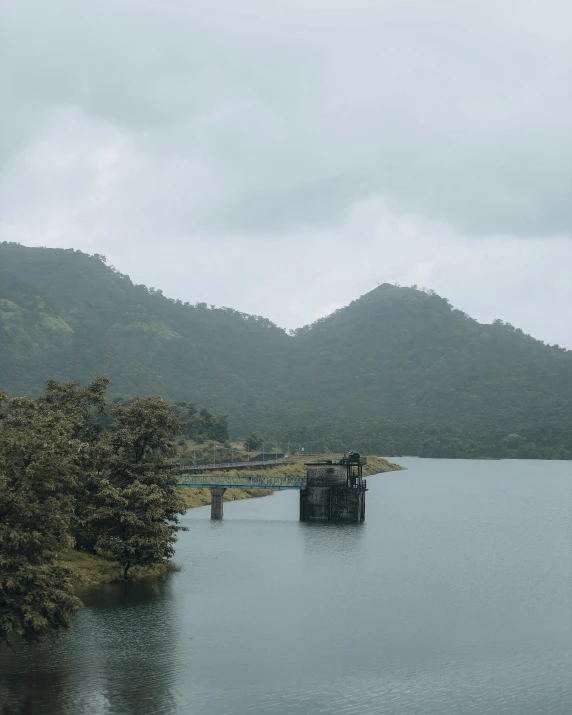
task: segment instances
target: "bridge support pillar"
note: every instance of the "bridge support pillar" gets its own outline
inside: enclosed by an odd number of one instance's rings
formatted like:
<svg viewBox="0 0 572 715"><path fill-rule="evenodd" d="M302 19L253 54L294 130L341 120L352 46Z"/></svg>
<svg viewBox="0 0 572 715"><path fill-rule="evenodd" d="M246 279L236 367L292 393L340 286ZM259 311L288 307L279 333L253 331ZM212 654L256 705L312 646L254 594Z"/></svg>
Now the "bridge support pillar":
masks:
<svg viewBox="0 0 572 715"><path fill-rule="evenodd" d="M226 487L211 487L210 489L212 497L211 506L211 519L223 519L223 506L224 500L223 498L226 491Z"/></svg>

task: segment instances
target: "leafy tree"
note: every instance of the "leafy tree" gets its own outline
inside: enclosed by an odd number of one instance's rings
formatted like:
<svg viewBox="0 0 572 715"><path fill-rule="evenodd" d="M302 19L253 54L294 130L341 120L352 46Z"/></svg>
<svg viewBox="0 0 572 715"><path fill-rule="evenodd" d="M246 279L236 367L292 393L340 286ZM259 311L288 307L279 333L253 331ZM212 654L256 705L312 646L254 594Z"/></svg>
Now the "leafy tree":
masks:
<svg viewBox="0 0 572 715"><path fill-rule="evenodd" d="M57 565L56 557L60 550L70 545L69 528L84 443L74 435L73 425L60 411L51 409L44 403L24 398L9 399L4 395L0 395L0 556L0 642L8 642L18 637L30 642L45 634L67 627L80 602L74 595L66 570Z"/></svg>
<svg viewBox="0 0 572 715"><path fill-rule="evenodd" d="M91 532L96 534L96 550L102 553L110 553L120 562L126 578L131 567L163 562L172 556L178 529L178 516L186 511L184 501L177 490L171 463L177 452L174 440L184 427L161 397L135 398L126 406L116 404L113 408L114 421L110 430L111 456L99 490L95 497L88 521Z"/></svg>
<svg viewBox="0 0 572 715"><path fill-rule="evenodd" d="M249 452L259 450L263 445L263 438L259 435L252 431L247 438L244 443L244 449Z"/></svg>
<svg viewBox="0 0 572 715"><path fill-rule="evenodd" d="M228 427L228 415L216 415L205 408L198 411L194 404L183 402L177 402L172 409L178 418L183 422L185 435L196 442L201 443L207 440L214 440L218 442L225 442L229 440Z"/></svg>
<svg viewBox="0 0 572 715"><path fill-rule="evenodd" d="M85 443L79 459L80 469L75 497L74 511L70 526L77 548L94 554L97 536L91 527L89 517L93 509L94 498L101 488L101 481L109 462L111 446L109 435L105 427L109 422L107 412L107 405L105 393L110 381L106 378L100 377L82 388L77 382L59 383L54 380L47 380L43 396L38 401L50 409L59 411L69 421L73 436Z"/></svg>

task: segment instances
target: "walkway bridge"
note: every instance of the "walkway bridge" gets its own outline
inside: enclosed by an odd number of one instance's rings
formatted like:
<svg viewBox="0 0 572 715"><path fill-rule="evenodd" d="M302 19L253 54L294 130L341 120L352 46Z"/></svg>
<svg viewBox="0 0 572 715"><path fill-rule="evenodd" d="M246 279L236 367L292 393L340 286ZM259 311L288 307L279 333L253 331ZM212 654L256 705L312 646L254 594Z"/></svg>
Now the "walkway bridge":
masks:
<svg viewBox="0 0 572 715"><path fill-rule="evenodd" d="M230 488L277 490L294 489L301 490L305 489L307 484L307 478L296 476L269 476L245 474L233 475L223 473L217 474L210 472L199 474L190 471L177 476L178 487L195 488L209 488L212 496L211 507L211 518L216 519L222 518L224 493Z"/></svg>
<svg viewBox="0 0 572 715"><path fill-rule="evenodd" d="M193 467L178 467L177 486L183 488L209 488L212 496L211 509L211 518L220 519L223 515L223 498L226 490L231 488L277 490L295 489L300 491L300 520L364 521L365 513L365 500L366 484L362 477L362 467L367 459L351 451L340 460L306 463L306 476L296 476L278 475L268 476L257 474L240 473L233 475L223 471L216 473L214 469L200 473Z"/></svg>

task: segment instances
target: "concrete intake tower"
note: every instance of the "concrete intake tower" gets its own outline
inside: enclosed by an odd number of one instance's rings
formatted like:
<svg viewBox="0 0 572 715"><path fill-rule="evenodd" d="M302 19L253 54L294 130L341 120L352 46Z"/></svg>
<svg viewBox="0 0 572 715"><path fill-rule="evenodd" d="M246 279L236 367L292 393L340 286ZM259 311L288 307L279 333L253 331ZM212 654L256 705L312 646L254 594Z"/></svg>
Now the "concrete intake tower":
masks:
<svg viewBox="0 0 572 715"><path fill-rule="evenodd" d="M366 458L355 452L350 452L338 461L311 462L306 464L307 476L306 487L300 491L300 521L327 521L362 522L365 518L366 481L362 478L362 467L366 462Z"/></svg>

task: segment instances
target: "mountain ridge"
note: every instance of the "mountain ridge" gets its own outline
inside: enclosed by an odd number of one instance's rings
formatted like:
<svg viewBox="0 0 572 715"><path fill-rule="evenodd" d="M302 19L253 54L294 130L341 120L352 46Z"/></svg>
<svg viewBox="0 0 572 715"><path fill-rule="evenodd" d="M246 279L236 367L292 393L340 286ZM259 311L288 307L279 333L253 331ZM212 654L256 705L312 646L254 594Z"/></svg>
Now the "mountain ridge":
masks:
<svg viewBox="0 0 572 715"><path fill-rule="evenodd" d="M164 297L163 293L137 284L105 263L103 257L66 249L31 248L0 242L0 389L10 394L38 394L46 377L85 382L103 373L113 380L111 395L162 394L172 401L183 400L230 413L234 433L243 427L262 429L268 424L318 419L324 414L343 419L421 420L481 429L494 426L518 428L524 425L555 425L572 423L572 351L546 344L501 321L481 324L433 292L384 283L323 318L288 333L265 318L200 303L193 305Z"/></svg>

